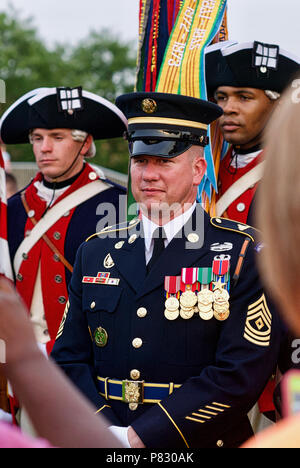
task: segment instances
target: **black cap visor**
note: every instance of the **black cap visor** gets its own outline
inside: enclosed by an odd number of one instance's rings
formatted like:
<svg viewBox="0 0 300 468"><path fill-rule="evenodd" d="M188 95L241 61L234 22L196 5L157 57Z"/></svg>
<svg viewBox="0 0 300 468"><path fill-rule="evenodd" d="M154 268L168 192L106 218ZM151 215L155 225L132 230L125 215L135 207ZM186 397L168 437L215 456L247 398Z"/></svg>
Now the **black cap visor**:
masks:
<svg viewBox="0 0 300 468"><path fill-rule="evenodd" d="M136 157L144 155L166 158L173 158L185 152L194 145L201 146L205 146L207 143L207 137L205 136L194 135L188 132L175 132L151 129L151 130L143 129L131 132L128 136L128 141L130 156L132 157Z"/></svg>

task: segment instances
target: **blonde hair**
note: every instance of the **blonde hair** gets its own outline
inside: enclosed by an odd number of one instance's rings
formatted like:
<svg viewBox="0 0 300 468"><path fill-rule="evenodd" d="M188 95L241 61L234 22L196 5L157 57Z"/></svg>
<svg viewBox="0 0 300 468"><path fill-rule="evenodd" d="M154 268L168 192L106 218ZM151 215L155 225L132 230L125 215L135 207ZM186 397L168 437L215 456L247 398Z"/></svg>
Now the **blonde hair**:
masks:
<svg viewBox="0 0 300 468"><path fill-rule="evenodd" d="M262 278L273 297L279 304L286 320L294 331L300 332L300 197L300 99L295 99L295 89L289 88L284 94L267 127L265 141L266 154L265 152L266 165L263 178L259 188L257 204L257 220L261 233L264 247L261 253L259 265L262 273Z"/></svg>

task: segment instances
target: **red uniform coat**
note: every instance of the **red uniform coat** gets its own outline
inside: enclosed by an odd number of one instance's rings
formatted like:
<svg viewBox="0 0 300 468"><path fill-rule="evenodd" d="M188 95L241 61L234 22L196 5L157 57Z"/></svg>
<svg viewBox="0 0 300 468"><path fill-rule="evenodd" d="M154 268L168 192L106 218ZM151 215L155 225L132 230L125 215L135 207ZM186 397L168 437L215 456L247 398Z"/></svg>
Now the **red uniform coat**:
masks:
<svg viewBox="0 0 300 468"><path fill-rule="evenodd" d="M47 244L42 237L32 248L28 255L24 256L20 269L16 277L16 287L30 311L39 264L41 268L41 280L43 303L47 325L45 332L48 338L47 350L50 354L68 299L68 284L71 277L71 273ZM96 195L81 204L78 199L78 206L67 212L47 231L46 236L72 267L74 263L77 250L81 244L88 237L96 232L97 224L101 218L97 213L97 209L101 203L111 203L115 206L117 214L119 210L119 196L126 193L125 189L108 182L108 189ZM12 262L18 248L25 236L29 235L34 226L32 219L25 209L21 200L21 195L17 194L9 200L8 209L8 238ZM46 209L46 202L39 197L34 182L42 180L42 176L39 172L34 180L25 190L25 198L30 212L34 214L35 221L39 221ZM86 164L84 170L75 181L56 201L53 206L81 187L94 181L98 177L92 167ZM120 221L119 216L116 222Z"/></svg>

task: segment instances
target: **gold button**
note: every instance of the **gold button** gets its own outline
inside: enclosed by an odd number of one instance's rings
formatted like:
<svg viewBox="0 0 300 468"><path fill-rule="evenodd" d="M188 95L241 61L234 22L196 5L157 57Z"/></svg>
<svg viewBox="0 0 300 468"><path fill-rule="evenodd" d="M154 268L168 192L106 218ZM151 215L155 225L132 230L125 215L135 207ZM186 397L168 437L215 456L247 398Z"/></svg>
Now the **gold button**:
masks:
<svg viewBox="0 0 300 468"><path fill-rule="evenodd" d="M125 242L123 241L118 242L115 246L115 249L120 250L123 246Z"/></svg>
<svg viewBox="0 0 300 468"><path fill-rule="evenodd" d="M188 236L188 241L192 243L197 243L199 240L199 236L195 233L190 233Z"/></svg>
<svg viewBox="0 0 300 468"><path fill-rule="evenodd" d="M133 347L137 349L141 347L143 343L141 338L135 338L132 342Z"/></svg>
<svg viewBox="0 0 300 468"><path fill-rule="evenodd" d="M96 303L94 302L92 302L90 306L91 309L94 309L96 307Z"/></svg>
<svg viewBox="0 0 300 468"><path fill-rule="evenodd" d="M137 235L135 234L131 236L128 241L129 244L133 244L136 240L137 239Z"/></svg>
<svg viewBox="0 0 300 468"><path fill-rule="evenodd" d="M218 440L216 444L219 448L222 448L224 446L224 442L222 440Z"/></svg>
<svg viewBox="0 0 300 468"><path fill-rule="evenodd" d="M148 313L146 308L142 307L137 310L137 314L139 318L144 318L147 314Z"/></svg>
<svg viewBox="0 0 300 468"><path fill-rule="evenodd" d="M129 409L132 411L136 411L138 407L138 404L134 403L130 403L129 405Z"/></svg>
<svg viewBox="0 0 300 468"><path fill-rule="evenodd" d="M138 218L135 218L133 219L129 222L130 227L131 226L137 222L138 220Z"/></svg>
<svg viewBox="0 0 300 468"><path fill-rule="evenodd" d="M141 375L139 371L135 369L133 369L132 371L131 369L130 376L132 380L138 380L140 379L140 375Z"/></svg>

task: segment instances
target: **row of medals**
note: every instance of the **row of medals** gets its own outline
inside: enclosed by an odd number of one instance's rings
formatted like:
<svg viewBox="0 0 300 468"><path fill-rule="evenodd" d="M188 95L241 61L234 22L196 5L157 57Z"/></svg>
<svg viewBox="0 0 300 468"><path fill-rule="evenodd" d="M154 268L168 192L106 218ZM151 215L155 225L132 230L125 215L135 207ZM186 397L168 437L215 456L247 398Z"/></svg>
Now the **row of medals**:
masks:
<svg viewBox="0 0 300 468"><path fill-rule="evenodd" d="M186 320L191 319L194 315L199 313L200 318L206 321L211 320L214 316L218 321L223 321L228 318L230 313L229 308L229 294L227 290L223 289L218 289L213 292L207 288L198 292L198 295L192 291L185 291L178 300L174 295L168 298L165 303L165 317L169 320L176 320L179 316Z"/></svg>

